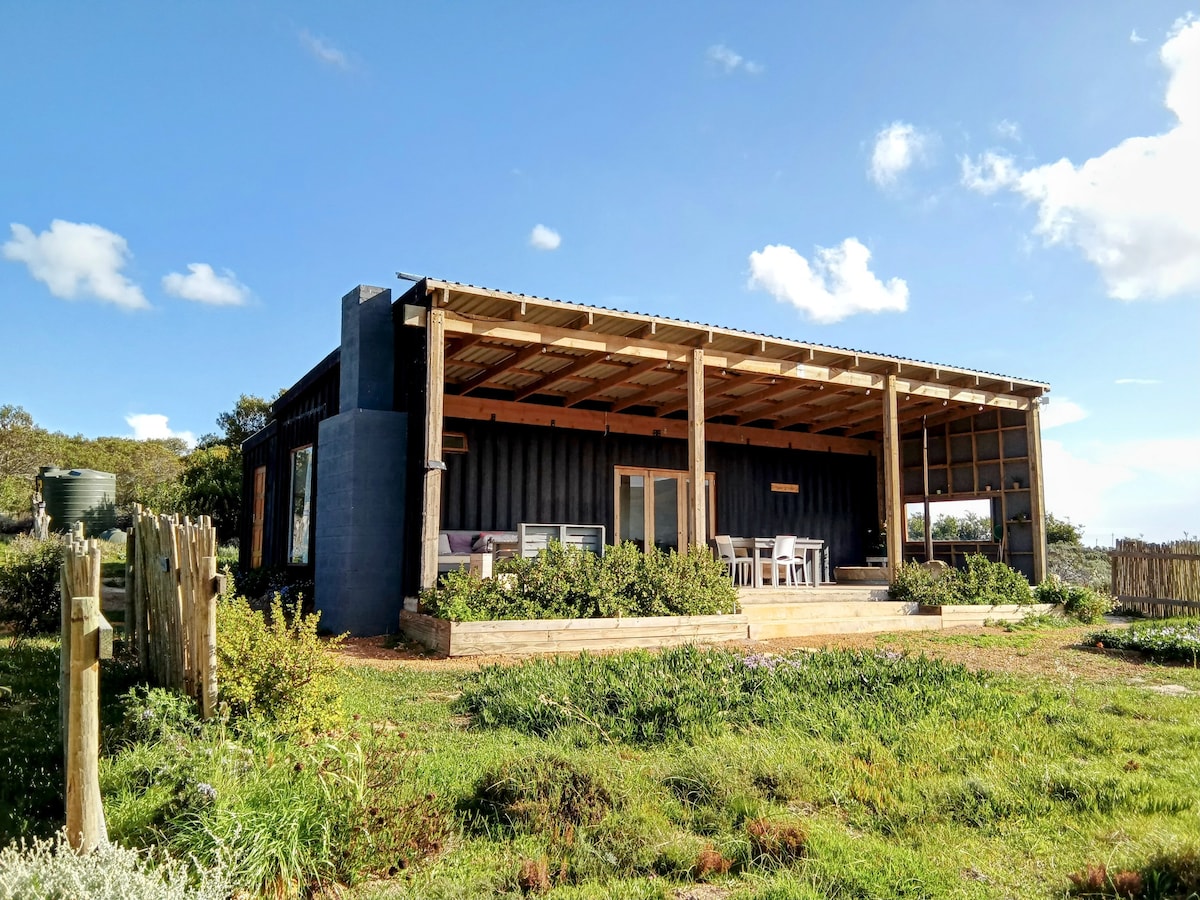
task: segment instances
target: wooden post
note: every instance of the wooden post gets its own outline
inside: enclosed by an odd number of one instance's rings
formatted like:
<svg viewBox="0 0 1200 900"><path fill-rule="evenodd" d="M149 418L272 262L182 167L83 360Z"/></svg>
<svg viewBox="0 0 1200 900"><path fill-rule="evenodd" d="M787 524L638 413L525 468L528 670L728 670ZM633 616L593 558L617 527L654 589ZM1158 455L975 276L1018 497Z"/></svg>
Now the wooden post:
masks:
<svg viewBox="0 0 1200 900"><path fill-rule="evenodd" d="M71 670L71 590L68 570L70 559L69 554L65 559L60 574L60 685L59 695L60 733L65 763L67 757L69 718L69 705Z"/></svg>
<svg viewBox="0 0 1200 900"><path fill-rule="evenodd" d="M445 311L433 308L429 313L427 323L427 350L424 481L420 570L420 590L430 589L436 584L439 535L441 520L441 494L443 463L442 458L445 346Z"/></svg>
<svg viewBox="0 0 1200 900"><path fill-rule="evenodd" d="M903 550L905 534L900 477L900 464L896 380L895 375L888 374L886 378L886 386L883 399L883 457L888 566L889 570L889 580L894 579L903 564Z"/></svg>
<svg viewBox="0 0 1200 900"><path fill-rule="evenodd" d="M200 701L202 717L207 719L215 715L217 703L216 613L221 581L217 574L217 560L215 556L205 556L202 560L200 590L197 604L199 611L197 616L198 634L197 649L200 665Z"/></svg>
<svg viewBox="0 0 1200 900"><path fill-rule="evenodd" d="M126 534L125 594L124 599L124 630L125 646L129 649L136 648L136 641L135 586L136 568L134 558L134 545L136 541L136 527L131 527Z"/></svg>
<svg viewBox="0 0 1200 900"><path fill-rule="evenodd" d="M693 349L688 375L688 425L689 483L687 525L690 545L707 547L707 529L705 475L705 384L704 353L703 349Z"/></svg>
<svg viewBox="0 0 1200 900"><path fill-rule="evenodd" d="M1040 584L1046 577L1047 544L1045 530L1045 509L1040 428L1040 405L1037 398L1031 404L1027 413L1027 452L1029 464L1030 484L1030 517L1032 527L1034 584Z"/></svg>
<svg viewBox="0 0 1200 900"><path fill-rule="evenodd" d="M923 492L924 542L926 562L933 562L932 529L932 523L930 513L929 486L929 477L928 430L926 417L922 415L922 439L923 455L922 462L923 484ZM907 537L907 515L904 511L904 528Z"/></svg>
<svg viewBox="0 0 1200 900"><path fill-rule="evenodd" d="M99 646L101 617L98 597L73 597L71 601L71 672L66 780L66 821L68 841L75 850L89 851L108 841L101 799L98 772L99 738Z"/></svg>

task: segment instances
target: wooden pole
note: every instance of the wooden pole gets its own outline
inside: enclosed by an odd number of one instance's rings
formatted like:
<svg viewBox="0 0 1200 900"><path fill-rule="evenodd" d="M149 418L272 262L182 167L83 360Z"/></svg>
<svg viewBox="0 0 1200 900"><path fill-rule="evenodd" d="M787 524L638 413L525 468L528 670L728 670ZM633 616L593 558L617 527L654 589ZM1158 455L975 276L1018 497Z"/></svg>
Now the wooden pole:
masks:
<svg viewBox="0 0 1200 900"><path fill-rule="evenodd" d="M1033 548L1033 567L1034 583L1038 584L1046 578L1047 543L1045 532L1045 509L1040 428L1040 403L1035 399L1027 412L1027 453L1029 462L1030 484L1030 501Z"/></svg>
<svg viewBox="0 0 1200 900"><path fill-rule="evenodd" d="M689 484L687 525L690 545L705 547L708 541L707 528L705 477L705 396L704 353L703 349L693 349L688 374L688 424Z"/></svg>
<svg viewBox="0 0 1200 900"><path fill-rule="evenodd" d="M199 613L197 619L199 630L198 653L200 664L200 698L202 717L207 719L215 715L217 702L216 609L221 586L217 571L217 560L215 555L203 557L201 584L198 600Z"/></svg>
<svg viewBox="0 0 1200 900"><path fill-rule="evenodd" d="M930 513L929 488L928 437L927 417L922 415L922 436L923 458L922 462L923 488L924 541L926 561L931 563L933 559L932 532L932 525ZM905 512L905 530L907 533L907 516Z"/></svg>
<svg viewBox="0 0 1200 900"><path fill-rule="evenodd" d="M432 309L427 320L427 351L424 480L424 488L421 535L420 590L432 588L436 584L439 535L441 519L441 492L444 463L442 459L445 347L445 311L440 309Z"/></svg>
<svg viewBox="0 0 1200 900"><path fill-rule="evenodd" d="M100 792L98 767L99 741L99 645L102 618L97 597L73 597L71 601L71 672L66 783L66 821L68 841L75 850L89 851L108 842Z"/></svg>
<svg viewBox="0 0 1200 900"><path fill-rule="evenodd" d="M71 557L69 553L64 557L64 561L60 574L60 679L59 701L60 723L60 739L62 744L65 764L67 757L69 718L69 705L71 670L71 600L72 592L70 584L69 566L71 565Z"/></svg>
<svg viewBox="0 0 1200 900"><path fill-rule="evenodd" d="M883 400L883 455L888 567L890 580L895 578L903 564L903 550L905 534L900 481L900 466L896 377L890 374L886 378L886 384Z"/></svg>
<svg viewBox="0 0 1200 900"><path fill-rule="evenodd" d="M136 527L131 527L126 534L126 549L124 611L124 635L126 647L130 650L136 649L136 635L135 586L136 568L134 556L134 545L136 541Z"/></svg>

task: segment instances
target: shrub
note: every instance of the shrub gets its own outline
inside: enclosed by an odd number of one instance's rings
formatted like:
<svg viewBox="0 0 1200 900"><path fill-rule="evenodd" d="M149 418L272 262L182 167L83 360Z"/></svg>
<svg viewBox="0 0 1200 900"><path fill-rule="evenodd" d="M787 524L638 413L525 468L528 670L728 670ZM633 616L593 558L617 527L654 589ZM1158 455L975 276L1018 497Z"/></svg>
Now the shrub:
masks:
<svg viewBox="0 0 1200 900"><path fill-rule="evenodd" d="M218 634L217 647L220 697L235 718L260 719L292 733L323 731L341 721L340 699L336 676L340 664L332 651L344 638L325 640L318 637L319 614L307 615L300 613L289 615L279 594L271 602L268 617L253 609L244 596L222 601L218 607Z"/></svg>
<svg viewBox="0 0 1200 900"><path fill-rule="evenodd" d="M154 856L110 844L86 855L76 854L61 833L55 840L36 840L31 844L12 845L0 851L0 900L60 900L72 897L86 897L90 900L222 900L230 893L221 872L204 869L193 875L186 866L164 854Z"/></svg>
<svg viewBox="0 0 1200 900"><path fill-rule="evenodd" d="M981 554L972 554L966 557L965 568L951 569L941 573L933 573L919 563L909 562L902 567L889 587L889 595L896 600L920 603L924 605L1027 605L1034 602L1028 583L1023 575L1005 564L991 561Z"/></svg>
<svg viewBox="0 0 1200 900"><path fill-rule="evenodd" d="M1096 624L1102 621L1105 614L1112 610L1114 600L1106 591L1084 586L1067 584L1056 576L1052 575L1035 588L1036 599L1040 603L1061 605L1066 614L1086 624Z"/></svg>
<svg viewBox="0 0 1200 900"><path fill-rule="evenodd" d="M199 732L201 725L195 700L181 693L161 688L142 686L136 686L119 699L123 708L121 739L130 743L159 741L174 735L194 735Z"/></svg>
<svg viewBox="0 0 1200 900"><path fill-rule="evenodd" d="M1126 628L1116 628L1090 633L1086 639L1087 643L1105 648L1140 652L1153 659L1161 661L1180 661L1196 665L1200 657L1200 620L1173 621L1136 623Z"/></svg>
<svg viewBox="0 0 1200 900"><path fill-rule="evenodd" d="M1108 588L1110 582L1111 564L1108 551L1102 548L1084 546L1070 543L1049 543L1047 550L1047 570L1049 574L1057 576L1065 582L1100 589Z"/></svg>
<svg viewBox="0 0 1200 900"><path fill-rule="evenodd" d="M60 631L61 623L60 571L64 553L63 543L56 538L40 542L28 536L18 536L7 548L0 566L0 623L8 625L16 639L35 634Z"/></svg>
<svg viewBox="0 0 1200 900"><path fill-rule="evenodd" d="M644 553L630 542L608 548L602 557L581 549L554 542L535 557L500 560L495 578L483 579L464 568L445 574L438 585L421 596L424 611L435 617L454 621L675 615L706 615L735 612L738 594L718 561L705 548L694 548L683 554L651 547Z"/></svg>

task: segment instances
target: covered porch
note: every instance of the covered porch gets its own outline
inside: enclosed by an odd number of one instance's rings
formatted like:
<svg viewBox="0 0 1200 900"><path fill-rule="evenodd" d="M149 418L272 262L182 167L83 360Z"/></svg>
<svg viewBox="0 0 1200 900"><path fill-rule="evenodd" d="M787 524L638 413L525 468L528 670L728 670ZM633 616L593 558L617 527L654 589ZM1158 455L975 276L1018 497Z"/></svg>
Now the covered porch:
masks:
<svg viewBox="0 0 1200 900"><path fill-rule="evenodd" d="M606 527L609 543L624 540L680 549L709 544L717 533L762 537L792 533L826 542L838 565L865 566L867 556L885 555L890 569L905 559L937 556L938 547L906 542L905 503L986 498L994 501L1002 533L992 549L1039 581L1045 566L1038 405L1048 386L1003 376L662 318L530 297L424 278L396 302L397 386L411 415L409 457L424 463L410 468L410 547L415 589L429 588L437 579L440 536L448 528L516 530L519 521L553 521L540 513L552 510L563 521ZM870 533L883 531L884 547L870 547Z"/></svg>

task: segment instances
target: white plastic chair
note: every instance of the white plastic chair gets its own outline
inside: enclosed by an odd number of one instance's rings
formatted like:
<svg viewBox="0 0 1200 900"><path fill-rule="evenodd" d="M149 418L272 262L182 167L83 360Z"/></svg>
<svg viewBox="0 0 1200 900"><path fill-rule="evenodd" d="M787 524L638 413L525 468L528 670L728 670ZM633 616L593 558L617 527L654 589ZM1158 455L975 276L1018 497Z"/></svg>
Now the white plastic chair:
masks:
<svg viewBox="0 0 1200 900"><path fill-rule="evenodd" d="M780 568L784 570L786 585L793 586L807 582L807 565L806 558L795 556L795 545L796 537L792 535L777 535L774 542L770 562L773 587L779 585L778 579Z"/></svg>
<svg viewBox="0 0 1200 900"><path fill-rule="evenodd" d="M730 535L716 535L715 542L719 558L726 565L733 583L745 585L752 581L752 558L737 556Z"/></svg>

